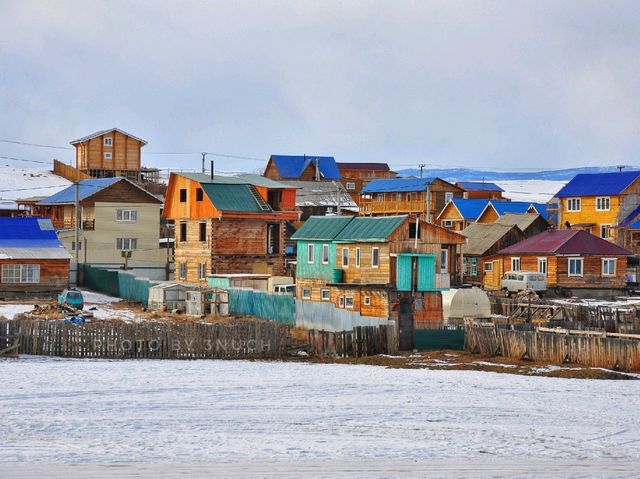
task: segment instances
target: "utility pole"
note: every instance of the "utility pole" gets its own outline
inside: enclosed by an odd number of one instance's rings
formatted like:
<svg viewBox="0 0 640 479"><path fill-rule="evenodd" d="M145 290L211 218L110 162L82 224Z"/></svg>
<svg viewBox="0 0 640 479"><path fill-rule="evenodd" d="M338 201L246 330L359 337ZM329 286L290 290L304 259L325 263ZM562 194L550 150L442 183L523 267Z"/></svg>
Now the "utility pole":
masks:
<svg viewBox="0 0 640 479"><path fill-rule="evenodd" d="M627 167L627 165L617 165L616 167L618 168L619 172L622 172L623 169Z"/></svg>
<svg viewBox="0 0 640 479"><path fill-rule="evenodd" d="M205 152L203 152L201 153L202 157L202 174L206 173L205 172L205 161L207 153Z"/></svg>
<svg viewBox="0 0 640 479"><path fill-rule="evenodd" d="M76 154L76 172L75 191L74 214L74 226L75 246L74 253L76 265L76 285L79 285L79 261L80 257L79 248L80 248L79 241L79 224L81 217L79 207L79 195L80 197L79 188L80 184L79 173L79 165L78 154Z"/></svg>
<svg viewBox="0 0 640 479"><path fill-rule="evenodd" d="M427 165L423 163L419 164L418 166L420 169L420 178L424 177L423 176L423 168Z"/></svg>
<svg viewBox="0 0 640 479"><path fill-rule="evenodd" d="M338 182L333 181L334 186L336 186L336 203L337 207L336 209L336 213L339 217L341 214L341 198L340 183Z"/></svg>

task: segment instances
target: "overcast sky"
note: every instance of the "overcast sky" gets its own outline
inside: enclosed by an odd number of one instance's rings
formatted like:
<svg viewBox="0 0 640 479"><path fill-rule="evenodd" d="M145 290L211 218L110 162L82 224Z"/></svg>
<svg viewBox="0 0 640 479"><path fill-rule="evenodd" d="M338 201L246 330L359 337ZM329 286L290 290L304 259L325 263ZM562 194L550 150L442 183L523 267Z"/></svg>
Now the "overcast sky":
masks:
<svg viewBox="0 0 640 479"><path fill-rule="evenodd" d="M398 169L419 164L501 168L553 168L594 165L640 164L640 1L430 1L342 2L158 1L57 1L0 0L0 138L63 146L70 141L100 129L118 127L148 141L142 160L149 166L196 168L202 151L266 159L271 153L333 155L339 161L384 161ZM0 144L0 155L40 160L73 159L73 152ZM263 167L265 161L217 159L220 169L252 171ZM159 155L155 152L193 152L189 155Z"/></svg>

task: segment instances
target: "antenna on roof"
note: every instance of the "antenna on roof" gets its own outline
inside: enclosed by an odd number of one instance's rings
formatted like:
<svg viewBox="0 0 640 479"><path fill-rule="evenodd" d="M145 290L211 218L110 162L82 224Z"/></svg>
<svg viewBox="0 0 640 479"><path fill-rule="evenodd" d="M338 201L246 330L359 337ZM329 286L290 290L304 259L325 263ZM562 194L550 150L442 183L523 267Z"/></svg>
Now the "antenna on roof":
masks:
<svg viewBox="0 0 640 479"><path fill-rule="evenodd" d="M627 167L627 165L617 165L616 168L618 168L619 172L622 172L623 169Z"/></svg>
<svg viewBox="0 0 640 479"><path fill-rule="evenodd" d="M423 168L427 165L423 163L419 164L418 166L420 169L420 178L424 177L423 176Z"/></svg>

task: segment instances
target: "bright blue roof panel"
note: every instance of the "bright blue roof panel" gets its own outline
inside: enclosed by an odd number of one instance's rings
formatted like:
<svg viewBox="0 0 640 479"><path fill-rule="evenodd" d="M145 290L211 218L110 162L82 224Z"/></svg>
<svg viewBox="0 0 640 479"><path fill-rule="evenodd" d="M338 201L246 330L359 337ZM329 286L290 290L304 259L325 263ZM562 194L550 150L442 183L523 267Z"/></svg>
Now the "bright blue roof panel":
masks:
<svg viewBox="0 0 640 479"><path fill-rule="evenodd" d="M342 178L334 157L313 156L307 155L302 156L280 155L271 155L271 159L275 165L281 178L286 179L299 179L303 172L311 162L317 162L321 177L324 179L333 179L338 180Z"/></svg>
<svg viewBox="0 0 640 479"><path fill-rule="evenodd" d="M640 171L628 171L626 172L598 173L594 174L578 174L555 195L559 197L586 196L607 195L615 195L619 194L623 191L640 176Z"/></svg>
<svg viewBox="0 0 640 479"><path fill-rule="evenodd" d="M0 247L31 248L41 248L62 247L50 219L30 217L24 218L18 218L0 217Z"/></svg>
<svg viewBox="0 0 640 479"><path fill-rule="evenodd" d="M466 190L477 191L492 191L503 192L504 190L494 183L484 182L459 182L456 184Z"/></svg>
<svg viewBox="0 0 640 479"><path fill-rule="evenodd" d="M489 202L489 200L485 199L467 199L455 198L450 201L455 205L458 210L464 219L475 220L478 218Z"/></svg>
<svg viewBox="0 0 640 479"><path fill-rule="evenodd" d="M360 192L364 193L403 192L411 192L426 191L428 185L433 182L436 178L395 178L391 179L384 179L374 180L368 183Z"/></svg>
<svg viewBox="0 0 640 479"><path fill-rule="evenodd" d="M80 181L79 192L79 200L81 201L86 198L113 184L118 181L123 180L122 176L113 178L91 179ZM63 204L74 203L76 195L76 188L74 184L65 189L39 202L39 204Z"/></svg>

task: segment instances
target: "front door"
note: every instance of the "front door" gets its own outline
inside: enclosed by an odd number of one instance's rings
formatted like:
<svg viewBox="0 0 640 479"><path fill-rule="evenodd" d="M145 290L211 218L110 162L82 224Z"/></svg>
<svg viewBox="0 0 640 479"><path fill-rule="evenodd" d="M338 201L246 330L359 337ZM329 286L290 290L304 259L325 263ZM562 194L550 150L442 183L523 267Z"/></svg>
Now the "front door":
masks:
<svg viewBox="0 0 640 479"><path fill-rule="evenodd" d="M410 351L414 349L414 329L413 306L412 297L399 297L399 347L401 351Z"/></svg>

